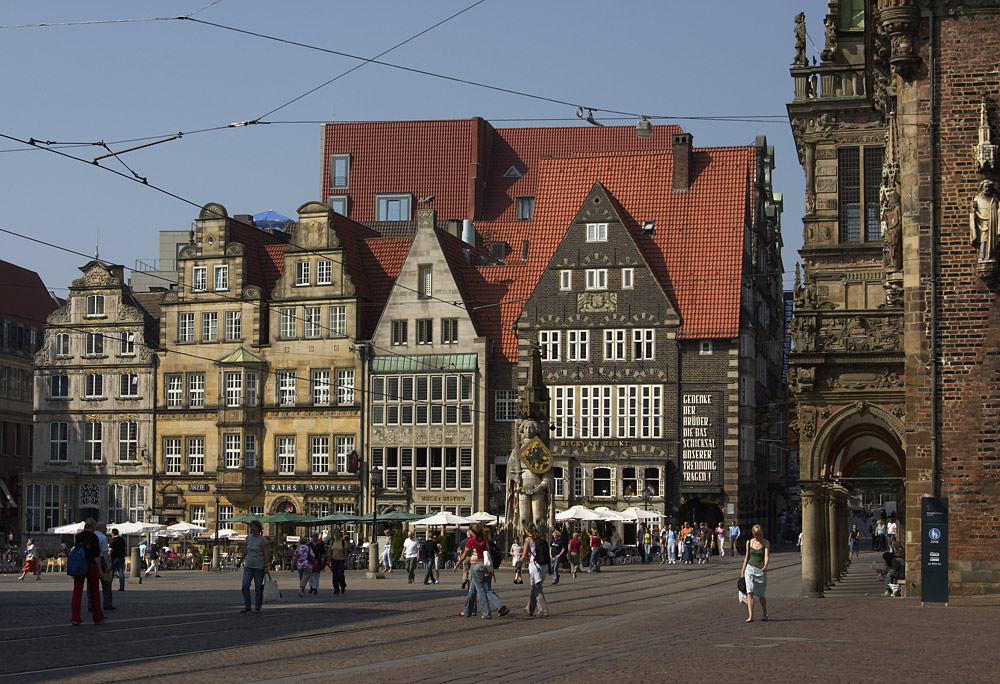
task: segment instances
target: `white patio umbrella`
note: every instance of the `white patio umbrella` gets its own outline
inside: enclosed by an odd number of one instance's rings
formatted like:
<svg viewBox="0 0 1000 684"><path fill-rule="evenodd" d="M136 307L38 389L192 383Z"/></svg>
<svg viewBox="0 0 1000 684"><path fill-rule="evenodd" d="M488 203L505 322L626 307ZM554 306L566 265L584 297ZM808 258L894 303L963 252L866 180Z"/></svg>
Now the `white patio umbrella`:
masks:
<svg viewBox="0 0 1000 684"><path fill-rule="evenodd" d="M598 520L602 519L600 515L582 505L576 505L565 511L557 512L555 517L557 521L590 520Z"/></svg>
<svg viewBox="0 0 1000 684"><path fill-rule="evenodd" d="M190 536L190 535L197 534L207 531L207 527L181 521L167 527L168 530Z"/></svg>
<svg viewBox="0 0 1000 684"><path fill-rule="evenodd" d="M644 520L658 520L663 518L662 514L637 507L631 507L626 509L622 513L635 517L631 519Z"/></svg>
<svg viewBox="0 0 1000 684"><path fill-rule="evenodd" d="M84 529L85 523L83 522L77 522L79 523L68 524L50 528L48 528L47 533L54 534L76 534Z"/></svg>
<svg viewBox="0 0 1000 684"><path fill-rule="evenodd" d="M484 511L476 512L467 518L471 521L483 523L489 525L493 525L497 524L497 516Z"/></svg>
<svg viewBox="0 0 1000 684"><path fill-rule="evenodd" d="M601 520L615 522L630 521L635 521L636 518L625 513L612 510L606 507L597 507L594 512L598 514Z"/></svg>
<svg viewBox="0 0 1000 684"><path fill-rule="evenodd" d="M412 521L410 524L414 526L429 527L440 527L465 525L475 521L468 518L462 517L443 511L420 520Z"/></svg>
<svg viewBox="0 0 1000 684"><path fill-rule="evenodd" d="M129 535L144 534L148 532L156 532L166 527L162 525L145 522L124 522L126 523L109 524L109 531L112 529L118 529L120 535Z"/></svg>

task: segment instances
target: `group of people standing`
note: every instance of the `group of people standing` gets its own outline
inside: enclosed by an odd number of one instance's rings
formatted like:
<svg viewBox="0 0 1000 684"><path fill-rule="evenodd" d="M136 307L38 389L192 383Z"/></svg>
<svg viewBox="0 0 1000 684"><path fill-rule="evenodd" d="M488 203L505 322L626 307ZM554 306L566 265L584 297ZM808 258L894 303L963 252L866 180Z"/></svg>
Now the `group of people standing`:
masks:
<svg viewBox="0 0 1000 684"><path fill-rule="evenodd" d="M82 621L82 599L84 586L86 582L89 608L95 625L105 624L105 612L115 610L113 603L113 580L117 576L119 580L119 591L125 591L125 577L124 570L127 547L125 539L119 534L117 529L112 529L110 540L106 524L102 522L98 523L91 517L84 522L84 529L75 536L73 553L82 554L86 564L85 574L74 575L74 586L71 603L71 621L73 625L80 625Z"/></svg>

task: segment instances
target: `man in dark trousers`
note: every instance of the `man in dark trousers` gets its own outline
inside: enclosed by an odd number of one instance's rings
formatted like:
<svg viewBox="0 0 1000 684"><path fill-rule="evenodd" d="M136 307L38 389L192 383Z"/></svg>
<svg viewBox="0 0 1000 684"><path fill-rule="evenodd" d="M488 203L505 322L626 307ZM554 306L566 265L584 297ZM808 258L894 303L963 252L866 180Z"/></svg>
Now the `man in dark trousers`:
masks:
<svg viewBox="0 0 1000 684"><path fill-rule="evenodd" d="M441 549L438 540L438 534L434 533L428 536L427 540L422 544L422 557L426 567L424 584L437 584L438 582L434 574L435 564L435 560L440 553Z"/></svg>
<svg viewBox="0 0 1000 684"><path fill-rule="evenodd" d="M119 591L124 591L125 587L125 561L128 549L126 540L119 533L117 527L111 530L112 537L110 543L110 552L113 576L117 576L119 580Z"/></svg>

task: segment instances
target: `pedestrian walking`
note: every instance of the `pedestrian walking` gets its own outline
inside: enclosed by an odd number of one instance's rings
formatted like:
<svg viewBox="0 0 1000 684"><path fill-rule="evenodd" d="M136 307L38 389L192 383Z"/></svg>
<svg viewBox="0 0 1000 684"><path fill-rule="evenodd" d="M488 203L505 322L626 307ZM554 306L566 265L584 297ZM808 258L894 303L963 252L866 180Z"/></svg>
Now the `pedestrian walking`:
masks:
<svg viewBox="0 0 1000 684"><path fill-rule="evenodd" d="M602 545L602 541L595 527L591 529L590 543L591 551L589 572L598 573L600 572Z"/></svg>
<svg viewBox="0 0 1000 684"><path fill-rule="evenodd" d="M516 535L511 546L510 554L515 575L514 577L513 584L523 584L522 573L522 566L521 555L523 547L519 538Z"/></svg>
<svg viewBox="0 0 1000 684"><path fill-rule="evenodd" d="M666 548L666 562L669 564L676 564L678 553L678 535L672 524L668 524L663 532L664 544Z"/></svg>
<svg viewBox="0 0 1000 684"><path fill-rule="evenodd" d="M128 550L127 543L124 537L120 536L117 527L111 530L112 537L110 543L110 554L112 565L112 570L113 576L117 576L119 580L119 591L125 591L125 560Z"/></svg>
<svg viewBox="0 0 1000 684"><path fill-rule="evenodd" d="M22 572L18 579L22 582L27 574L34 575L36 580L40 580L40 565L37 559L37 551L33 539L29 538L26 543L24 551L24 563L22 567Z"/></svg>
<svg viewBox="0 0 1000 684"><path fill-rule="evenodd" d="M651 563L652 544L653 538L649 528L643 525L643 532L641 542L642 543L643 563L646 564Z"/></svg>
<svg viewBox="0 0 1000 684"><path fill-rule="evenodd" d="M325 567L327 562L326 557L326 548L319 532L313 534L312 541L310 545L314 555L314 560L311 573L309 579L309 593L314 594L318 594L320 575Z"/></svg>
<svg viewBox="0 0 1000 684"><path fill-rule="evenodd" d="M737 547L739 539L741 535L741 529L734 519L729 526L730 551L733 556L738 556L738 549Z"/></svg>
<svg viewBox="0 0 1000 684"><path fill-rule="evenodd" d="M412 530L407 533L407 538L404 540L402 554L408 578L408 583L413 583L417 565L419 558L420 545L414 538L414 533Z"/></svg>
<svg viewBox="0 0 1000 684"><path fill-rule="evenodd" d="M246 539L246 548L243 563L242 593L246 607L240 612L247 613L253 612L260 613L263 600L263 590L264 576L270 551L268 539L262 535L262 526L259 520L253 519L249 525L249 533ZM255 601L253 609L251 605L250 587L251 582L255 583Z"/></svg>
<svg viewBox="0 0 1000 684"><path fill-rule="evenodd" d="M543 584L546 572L551 561L549 550L549 545L534 525L529 525L526 529L526 535L522 558L528 565L530 586L529 603L524 609L527 614L533 617L548 617L549 613L543 590Z"/></svg>
<svg viewBox="0 0 1000 684"><path fill-rule="evenodd" d="M568 544L570 565L572 577L576 578L581 566L582 546L582 541L579 532L574 532Z"/></svg>
<svg viewBox="0 0 1000 684"><path fill-rule="evenodd" d="M429 534L422 546L422 556L426 568L425 573L424 584L437 584L438 580L434 577L435 562L441 551L437 533Z"/></svg>
<svg viewBox="0 0 1000 684"><path fill-rule="evenodd" d="M348 556L348 549L346 540L343 532L340 527L335 527L333 531L333 538L330 543L329 554L329 561L332 575L332 579L334 594L346 593L345 567Z"/></svg>
<svg viewBox="0 0 1000 684"><path fill-rule="evenodd" d="M483 525L474 522L469 528L470 533L464 549L453 571L457 571L460 564L468 558L470 562L470 583L464 609L460 614L465 617L471 617L475 610L477 602L482 620L492 618L487 592L486 579L487 572L484 561L488 548L488 544Z"/></svg>
<svg viewBox="0 0 1000 684"><path fill-rule="evenodd" d="M386 573L391 573L393 569L392 558L392 536L390 530L386 529L384 532L384 536L386 541L381 552L379 563L379 567L380 571L384 566Z"/></svg>
<svg viewBox="0 0 1000 684"><path fill-rule="evenodd" d="M552 584L558 584L559 580L559 565L566 552L565 544L561 537L561 533L556 529L552 534L552 540L550 543L550 569L553 579Z"/></svg>
<svg viewBox="0 0 1000 684"><path fill-rule="evenodd" d="M113 605L112 582L113 578L111 557L110 552L110 544L107 535L107 528L105 522L98 522L95 531L95 535L97 536L101 553L99 560L99 567L101 574L101 582L103 602L102 606L104 611L116 610Z"/></svg>
<svg viewBox="0 0 1000 684"><path fill-rule="evenodd" d="M763 614L762 621L768 621L768 614L765 595L770 544L763 536L763 532L760 524L755 524L752 528L752 539L747 543L743 565L741 572L746 583L748 616L746 622L753 622L754 604L758 600Z"/></svg>
<svg viewBox="0 0 1000 684"><path fill-rule="evenodd" d="M849 535L849 547L850 557L859 558L859 542L861 534L857 524L853 524L852 529Z"/></svg>
<svg viewBox="0 0 1000 684"><path fill-rule="evenodd" d="M87 566L87 574L83 576L74 576L74 585L71 602L71 621L74 626L81 625L81 605L84 582L86 581L88 594L91 603L93 620L95 625L105 624L105 617L101 606L100 583L101 578L98 562L101 553L98 539L95 533L97 522L92 518L87 518L83 530L76 535L74 548L83 548Z"/></svg>
<svg viewBox="0 0 1000 684"><path fill-rule="evenodd" d="M471 563L466 555L466 560L457 562L455 566L461 566L463 570L463 581L461 588L464 590L468 588L470 584L470 572ZM460 546L460 552L464 552L468 545L469 540L473 535L472 531L467 529L467 536Z"/></svg>
<svg viewBox="0 0 1000 684"><path fill-rule="evenodd" d="M725 556L725 529L721 520L720 520L715 528L716 546L718 555L722 558Z"/></svg>
<svg viewBox="0 0 1000 684"><path fill-rule="evenodd" d="M155 577L160 577L159 572L159 561L160 551L155 543L149 543L146 548L146 553L148 561L148 566L144 574L144 577L148 576L152 571Z"/></svg>
<svg viewBox="0 0 1000 684"><path fill-rule="evenodd" d="M313 563L315 559L313 551L308 542L308 536L303 536L295 550L293 556L293 567L298 571L299 579L299 587L298 597L304 597L307 584L312 573Z"/></svg>

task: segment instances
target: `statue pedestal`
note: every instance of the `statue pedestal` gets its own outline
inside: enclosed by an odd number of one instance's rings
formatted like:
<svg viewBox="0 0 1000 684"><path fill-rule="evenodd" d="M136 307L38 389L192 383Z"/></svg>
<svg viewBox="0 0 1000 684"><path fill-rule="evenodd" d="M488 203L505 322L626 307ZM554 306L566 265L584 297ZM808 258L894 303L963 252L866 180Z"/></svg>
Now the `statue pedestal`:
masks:
<svg viewBox="0 0 1000 684"><path fill-rule="evenodd" d="M998 269L996 260L990 260L978 261L976 265L976 272L979 278L990 283L992 283L996 278Z"/></svg>

